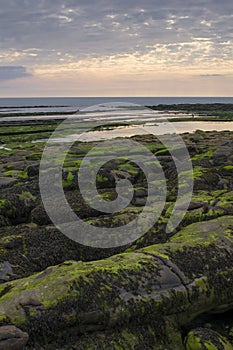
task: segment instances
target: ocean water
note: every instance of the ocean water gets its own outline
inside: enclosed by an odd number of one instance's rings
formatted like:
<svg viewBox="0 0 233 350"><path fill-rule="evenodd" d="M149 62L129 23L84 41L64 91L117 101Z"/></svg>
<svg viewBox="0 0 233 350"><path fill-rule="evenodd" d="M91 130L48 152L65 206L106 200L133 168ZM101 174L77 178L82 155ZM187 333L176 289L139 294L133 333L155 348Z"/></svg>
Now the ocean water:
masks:
<svg viewBox="0 0 233 350"><path fill-rule="evenodd" d="M113 130L97 131L86 133L83 141L91 141L91 140L130 136L137 134L144 133L143 128L145 128L146 133L151 132L156 134L175 133L193 132L198 129L207 131L214 130L229 130L233 131L233 122L218 123L208 122L196 122L194 118L198 116L192 114L193 121L185 122L168 123L168 120L179 118L191 117L190 114L182 112L157 111L142 107L146 106L162 104L199 103L233 103L233 97L214 97L210 98L204 97L196 98L198 97L162 97L126 97L113 98L107 97L99 98L24 98L0 99L0 123L13 122L25 122L33 125L35 120L39 120L64 119L64 115L62 113L66 112L65 119L83 123L86 125L92 124L97 125L105 125L111 123L121 122L128 123L128 126L118 127ZM74 130L74 135L69 136L72 138L77 136ZM78 134L83 132L81 127ZM50 113L41 115L41 112Z"/></svg>
<svg viewBox="0 0 233 350"><path fill-rule="evenodd" d="M138 104L143 106L163 104L172 104L195 103L233 103L233 97L55 97L49 97L45 98L0 98L0 108L9 107L50 107L48 108L55 107L76 109L80 109L103 103L119 102L130 103Z"/></svg>

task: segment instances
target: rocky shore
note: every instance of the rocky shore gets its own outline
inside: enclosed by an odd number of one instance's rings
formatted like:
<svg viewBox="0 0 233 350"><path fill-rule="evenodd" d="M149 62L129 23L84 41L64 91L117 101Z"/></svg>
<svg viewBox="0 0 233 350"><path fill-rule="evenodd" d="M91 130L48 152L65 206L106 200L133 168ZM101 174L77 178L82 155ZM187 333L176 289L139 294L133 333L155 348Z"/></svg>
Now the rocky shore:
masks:
<svg viewBox="0 0 233 350"><path fill-rule="evenodd" d="M182 135L193 163L194 185L193 197L183 221L175 231L168 233L165 229L176 200L178 183L175 163L169 150L152 135L135 136L131 139L143 144L158 158L167 180L167 198L162 215L153 227L141 238L126 246L110 249L90 248L74 242L61 233L51 222L43 207L39 190L39 166L44 144L31 142L51 131L46 124L35 128L28 127L28 134L18 135L11 127L11 134L5 130L1 137L0 194L0 350L55 350L86 349L145 350L149 349L164 350L233 350L233 176L233 132L198 132ZM74 143L66 158L63 173L63 185L67 201L78 216L92 225L116 228L131 221L141 212L146 201L147 191L146 179L141 170L128 160L110 163L101 169L97 178L97 186L103 198L110 201L116 198L115 184L118 179L129 179L134 187L134 195L130 205L117 213L107 215L88 206L82 198L78 185L77 171L85 154L99 142L85 143Z"/></svg>

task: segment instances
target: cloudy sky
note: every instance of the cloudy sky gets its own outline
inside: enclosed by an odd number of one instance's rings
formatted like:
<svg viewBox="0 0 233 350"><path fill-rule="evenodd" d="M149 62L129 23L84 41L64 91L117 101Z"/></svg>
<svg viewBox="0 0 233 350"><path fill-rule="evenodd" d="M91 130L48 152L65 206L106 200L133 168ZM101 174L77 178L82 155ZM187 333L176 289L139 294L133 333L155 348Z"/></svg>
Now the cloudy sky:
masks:
<svg viewBox="0 0 233 350"><path fill-rule="evenodd" d="M233 0L227 0L111 0L0 0L0 97L47 96L233 96Z"/></svg>

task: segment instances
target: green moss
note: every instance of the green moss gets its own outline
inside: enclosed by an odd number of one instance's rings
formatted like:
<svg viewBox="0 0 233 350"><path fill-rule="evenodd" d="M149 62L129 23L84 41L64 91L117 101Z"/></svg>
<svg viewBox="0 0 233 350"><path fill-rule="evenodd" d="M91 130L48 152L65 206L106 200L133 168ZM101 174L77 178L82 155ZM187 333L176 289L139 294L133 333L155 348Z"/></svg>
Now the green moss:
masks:
<svg viewBox="0 0 233 350"><path fill-rule="evenodd" d="M64 180L62 181L63 187L68 187L72 186L73 182L74 176L72 173L72 172L69 171L67 176L66 180Z"/></svg>
<svg viewBox="0 0 233 350"><path fill-rule="evenodd" d="M97 179L97 182L101 183L104 182L108 182L108 178L107 177L102 175L99 173L97 175L96 181Z"/></svg>
<svg viewBox="0 0 233 350"><path fill-rule="evenodd" d="M4 199L0 199L0 209L3 209L4 208L6 204L6 200Z"/></svg>
<svg viewBox="0 0 233 350"><path fill-rule="evenodd" d="M9 235L11 236L6 236L1 238L0 242L3 243L9 243L15 240L16 239L22 239L22 235Z"/></svg>
<svg viewBox="0 0 233 350"><path fill-rule="evenodd" d="M211 204L218 198L219 198L224 195L224 196L228 196L228 192L226 190L208 191L200 190L202 191L196 191L193 193L192 200L195 201L205 202L209 204ZM232 200L232 196L230 195L231 198Z"/></svg>
<svg viewBox="0 0 233 350"><path fill-rule="evenodd" d="M26 169L24 170L19 171L19 173L17 175L18 178L22 179L26 179L28 176L27 170Z"/></svg>
<svg viewBox="0 0 233 350"><path fill-rule="evenodd" d="M194 332L190 332L188 336L188 339L186 343L186 350L202 350L201 340L197 335L196 336Z"/></svg>
<svg viewBox="0 0 233 350"><path fill-rule="evenodd" d="M27 160L34 160L32 161L40 160L41 158L42 153L40 152L32 152L25 157Z"/></svg>
<svg viewBox="0 0 233 350"><path fill-rule="evenodd" d="M19 199L25 203L26 205L29 204L30 201L35 201L36 199L36 197L32 195L29 191L25 191L20 194L18 194Z"/></svg>
<svg viewBox="0 0 233 350"><path fill-rule="evenodd" d="M70 183L73 181L74 177L74 175L70 172L69 172L67 177L67 181Z"/></svg>
<svg viewBox="0 0 233 350"><path fill-rule="evenodd" d="M208 284L205 278L202 278L195 280L195 284L198 288L199 292L204 294L204 293L208 291Z"/></svg>
<svg viewBox="0 0 233 350"><path fill-rule="evenodd" d="M156 156L169 155L169 150L167 148L163 148L161 149L155 153Z"/></svg>
<svg viewBox="0 0 233 350"><path fill-rule="evenodd" d="M16 209L14 205L8 200L4 199L0 199L0 214L6 217L14 217L15 215Z"/></svg>
<svg viewBox="0 0 233 350"><path fill-rule="evenodd" d="M5 176L10 176L14 175L15 170L14 172L14 170L9 170L5 172L4 173Z"/></svg>
<svg viewBox="0 0 233 350"><path fill-rule="evenodd" d="M121 322L122 327L132 320L144 325L152 325L152 320L159 323L153 325L155 334L162 334L163 340L168 338L179 344L181 337L179 327L189 319L193 320L200 311L214 311L215 303L218 304L220 287L213 288L208 277L213 275L206 266L207 280L203 277L198 267L194 266L200 255L201 264L208 264L209 245L214 243L219 250L219 254L210 258L210 270L215 257L217 263L223 259L226 244L232 240L230 229L233 224L233 216L191 225L183 229L170 239L167 243L154 245L134 252L116 255L110 258L88 263L69 261L54 267L50 267L44 271L23 279L9 282L4 285L10 290L0 298L0 320L10 323L36 329L36 324L45 320L45 327L48 327L47 316L49 315L53 328L74 325L84 331L93 324L92 313L94 309L97 319L94 323L106 327L113 327L117 322ZM162 258L175 265L175 255L178 251L178 260L177 265L187 277L187 284L183 285L178 283L178 288L171 287L166 283L160 287L161 279L160 271ZM132 349L139 344L137 337L126 334L119 339L111 338L115 346ZM25 313L24 305L37 305L31 309L39 309L41 313ZM160 349L183 349L171 343L171 347L165 346ZM223 296L220 302L224 305L229 298L229 294ZM190 259L191 248L195 248L194 261ZM216 272L220 285L224 279ZM189 280L188 270L192 275ZM204 343L208 343L208 339L204 339ZM168 325L164 327L165 319Z"/></svg>
<svg viewBox="0 0 233 350"><path fill-rule="evenodd" d="M213 154L216 148L214 147L209 147L208 151L205 150L207 149L202 150L200 146L199 148L202 152L201 153L197 153L194 157L191 158L192 161L197 161L209 159L213 156Z"/></svg>
<svg viewBox="0 0 233 350"><path fill-rule="evenodd" d="M138 173L138 171L136 167L136 166L129 162L127 163L121 164L119 165L119 169L122 171L124 171L132 175L134 175Z"/></svg>
<svg viewBox="0 0 233 350"><path fill-rule="evenodd" d="M23 185L25 183L23 182L16 182L18 183L14 184L14 187L19 187Z"/></svg>
<svg viewBox="0 0 233 350"><path fill-rule="evenodd" d="M208 350L219 350L215 345L208 343L204 343L205 348Z"/></svg>
<svg viewBox="0 0 233 350"><path fill-rule="evenodd" d="M201 177L205 171L205 169L204 169L200 166L194 166L193 171L193 178L195 179Z"/></svg>
<svg viewBox="0 0 233 350"><path fill-rule="evenodd" d="M32 309L31 311L30 309L30 315L31 317L36 316L36 310Z"/></svg>
<svg viewBox="0 0 233 350"><path fill-rule="evenodd" d="M166 250L170 245L170 249L182 251L183 247L188 247L193 246L197 247L200 245L201 247L208 246L216 242L222 235L227 238L232 242L232 234L231 225L233 225L233 216L224 216L219 218L204 222L200 222L191 224L183 228L178 232L165 244L160 244L141 249L142 251L155 252L158 250L160 252L166 252Z"/></svg>
<svg viewBox="0 0 233 350"><path fill-rule="evenodd" d="M205 209L207 208L203 207L201 208L200 208L193 210L187 212L182 222L182 226L185 226L192 223L205 221L220 217L225 215L226 214L224 208L216 208L207 210Z"/></svg>
<svg viewBox="0 0 233 350"><path fill-rule="evenodd" d="M233 347L227 339L220 334L212 330L201 328L203 329L199 329L189 332L189 333L186 340L186 350L233 350Z"/></svg>
<svg viewBox="0 0 233 350"><path fill-rule="evenodd" d="M1 306L1 313L5 309L5 317L10 317L12 323L19 325L24 322L26 317L22 308L11 308L11 300L21 298L21 293L36 293L40 298L40 303L46 308L50 308L55 306L62 300L66 300L68 296L72 299L72 294L77 297L77 294L82 294L82 290L71 290L71 282L85 280L87 284L94 283L96 274L101 274L103 270L107 274L111 274L117 278L119 271L126 270L130 275L130 271L134 272L141 270L145 264L149 262L153 263L153 258L139 253L137 254L121 254L108 259L83 264L82 262L66 262L56 269L52 267L48 268L45 273L37 274L33 276L12 282L9 282L9 286L11 290L0 298ZM105 286L102 286L101 299L107 298L106 294L110 293L109 288ZM40 274L43 277L39 278Z"/></svg>

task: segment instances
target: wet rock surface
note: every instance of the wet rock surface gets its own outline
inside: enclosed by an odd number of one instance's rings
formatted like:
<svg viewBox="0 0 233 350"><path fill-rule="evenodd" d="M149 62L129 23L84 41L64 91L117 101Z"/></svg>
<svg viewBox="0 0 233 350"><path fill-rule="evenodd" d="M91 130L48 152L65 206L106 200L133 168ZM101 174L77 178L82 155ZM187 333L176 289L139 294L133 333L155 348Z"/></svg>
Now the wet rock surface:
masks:
<svg viewBox="0 0 233 350"><path fill-rule="evenodd" d="M161 216L153 227L142 237L123 247L108 249L86 247L67 238L53 224L44 209L39 190L39 165L43 144L26 144L20 148L11 146L13 151L1 150L0 181L0 349L58 350L83 349L156 349L160 350L224 349L231 350L233 342L233 319L230 315L233 308L233 176L233 132L203 132L199 131L192 135L183 135L193 163L194 186L193 197L186 214L180 225L174 232L168 233L166 227L176 200L178 183L175 163L170 152L152 136L137 136L132 138L149 148L159 160L167 180L167 200ZM107 201L115 200L117 196L115 189L116 182L122 179L130 180L134 188L134 195L129 206L118 212L109 214L93 209L83 199L79 189L77 172L82 159L92 146L99 143L75 143L64 163L63 183L66 199L76 214L91 225L116 229L134 219L142 212L147 196L146 178L138 167L129 161L111 162L97 174L97 187L100 194ZM64 217L61 222L69 219ZM182 204L179 209L182 213Z"/></svg>

